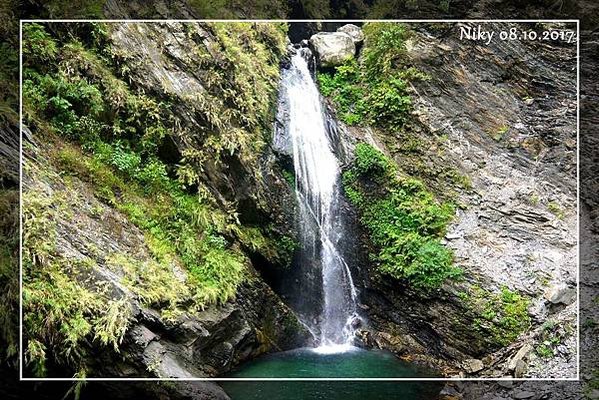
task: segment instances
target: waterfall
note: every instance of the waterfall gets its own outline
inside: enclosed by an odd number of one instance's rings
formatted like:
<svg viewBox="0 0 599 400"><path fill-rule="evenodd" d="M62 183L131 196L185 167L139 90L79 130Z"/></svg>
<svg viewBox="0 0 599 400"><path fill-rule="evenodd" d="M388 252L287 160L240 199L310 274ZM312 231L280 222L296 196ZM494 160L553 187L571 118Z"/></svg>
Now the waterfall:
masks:
<svg viewBox="0 0 599 400"><path fill-rule="evenodd" d="M322 276L322 308L317 329L319 333L319 348L330 348L341 345L350 345L353 337L353 320L357 318L356 305L356 291L349 268L340 250L340 244L345 233L339 207L340 191L340 167L327 131L323 109L319 93L301 49L292 57L290 67L282 72L282 92L288 105L288 133L291 139L296 186L295 190L299 206L299 214L302 248L305 258L311 258L320 269Z"/></svg>

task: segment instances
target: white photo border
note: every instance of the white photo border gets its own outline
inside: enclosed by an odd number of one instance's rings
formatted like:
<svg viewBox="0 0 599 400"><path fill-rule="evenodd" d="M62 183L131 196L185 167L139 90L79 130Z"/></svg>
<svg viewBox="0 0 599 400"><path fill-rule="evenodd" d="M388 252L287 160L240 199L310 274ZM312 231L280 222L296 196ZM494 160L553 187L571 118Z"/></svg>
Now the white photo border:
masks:
<svg viewBox="0 0 599 400"><path fill-rule="evenodd" d="M408 382L497 381L580 381L580 248L580 88L580 19L574 19L240 19L99 19L20 19L19 28L19 381L49 381L122 381L126 382L193 381L254 381L258 382L279 381L367 381ZM22 300L23 286L22 251L23 228L22 207L23 179L23 92L22 88L23 74L23 24L28 23L197 23L200 22L213 22L236 23L246 22L273 23L293 23L324 22L341 23L390 22L411 24L422 23L567 23L576 23L576 105L576 173L577 177L576 200L577 221L576 226L577 242L576 271L577 291L577 365L576 378L498 378L476 377L463 378L441 377L365 378L356 377L302 378L259 377L255 378L209 377L176 378L126 377L48 377L44 378L23 376L24 353L23 348L23 304Z"/></svg>

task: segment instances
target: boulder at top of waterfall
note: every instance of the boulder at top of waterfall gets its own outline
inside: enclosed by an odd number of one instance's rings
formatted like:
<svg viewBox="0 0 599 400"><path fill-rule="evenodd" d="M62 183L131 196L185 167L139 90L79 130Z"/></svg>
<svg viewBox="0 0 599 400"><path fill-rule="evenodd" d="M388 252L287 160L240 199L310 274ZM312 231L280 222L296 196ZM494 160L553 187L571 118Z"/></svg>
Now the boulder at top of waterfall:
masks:
<svg viewBox="0 0 599 400"><path fill-rule="evenodd" d="M364 34L361 29L357 26L353 24L347 24L337 29L337 32L340 32L348 34L352 39L355 45L356 44L360 43L365 39Z"/></svg>
<svg viewBox="0 0 599 400"><path fill-rule="evenodd" d="M353 58L356 50L353 39L349 34L342 32L321 32L312 36L309 41L311 47L316 55L319 65L323 67L334 67L342 64L349 59Z"/></svg>

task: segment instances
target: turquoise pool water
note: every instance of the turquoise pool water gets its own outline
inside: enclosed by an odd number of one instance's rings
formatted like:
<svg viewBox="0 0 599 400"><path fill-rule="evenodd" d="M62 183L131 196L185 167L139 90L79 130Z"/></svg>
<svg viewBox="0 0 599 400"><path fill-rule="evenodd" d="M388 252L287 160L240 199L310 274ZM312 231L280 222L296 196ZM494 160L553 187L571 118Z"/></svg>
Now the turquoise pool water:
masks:
<svg viewBox="0 0 599 400"><path fill-rule="evenodd" d="M238 369L229 373L227 377L262 378L284 377L291 378L386 378L409 377L426 377L437 376L433 371L423 369L401 360L388 352L362 349L353 347L338 351L321 351L311 348L302 348L280 353L270 354L244 364ZM232 400L274 400L278 399L297 400L329 399L334 400L369 400L390 399L413 400L431 400L436 398L443 385L437 382L383 382L361 381L295 381L241 382L222 382L221 385Z"/></svg>

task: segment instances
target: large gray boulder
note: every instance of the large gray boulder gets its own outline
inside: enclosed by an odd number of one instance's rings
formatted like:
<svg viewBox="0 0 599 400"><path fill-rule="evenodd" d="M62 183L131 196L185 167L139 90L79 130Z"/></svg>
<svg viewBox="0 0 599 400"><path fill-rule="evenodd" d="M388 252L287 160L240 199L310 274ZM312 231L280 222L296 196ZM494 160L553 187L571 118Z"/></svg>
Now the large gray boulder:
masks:
<svg viewBox="0 0 599 400"><path fill-rule="evenodd" d="M319 65L323 67L333 67L341 65L346 61L354 57L356 49L354 42L351 36L342 32L321 32L312 36L309 41L311 47L316 55Z"/></svg>
<svg viewBox="0 0 599 400"><path fill-rule="evenodd" d="M348 34L356 45L364 41L364 34L361 29L357 26L353 24L347 24L337 29L337 32L345 33Z"/></svg>

